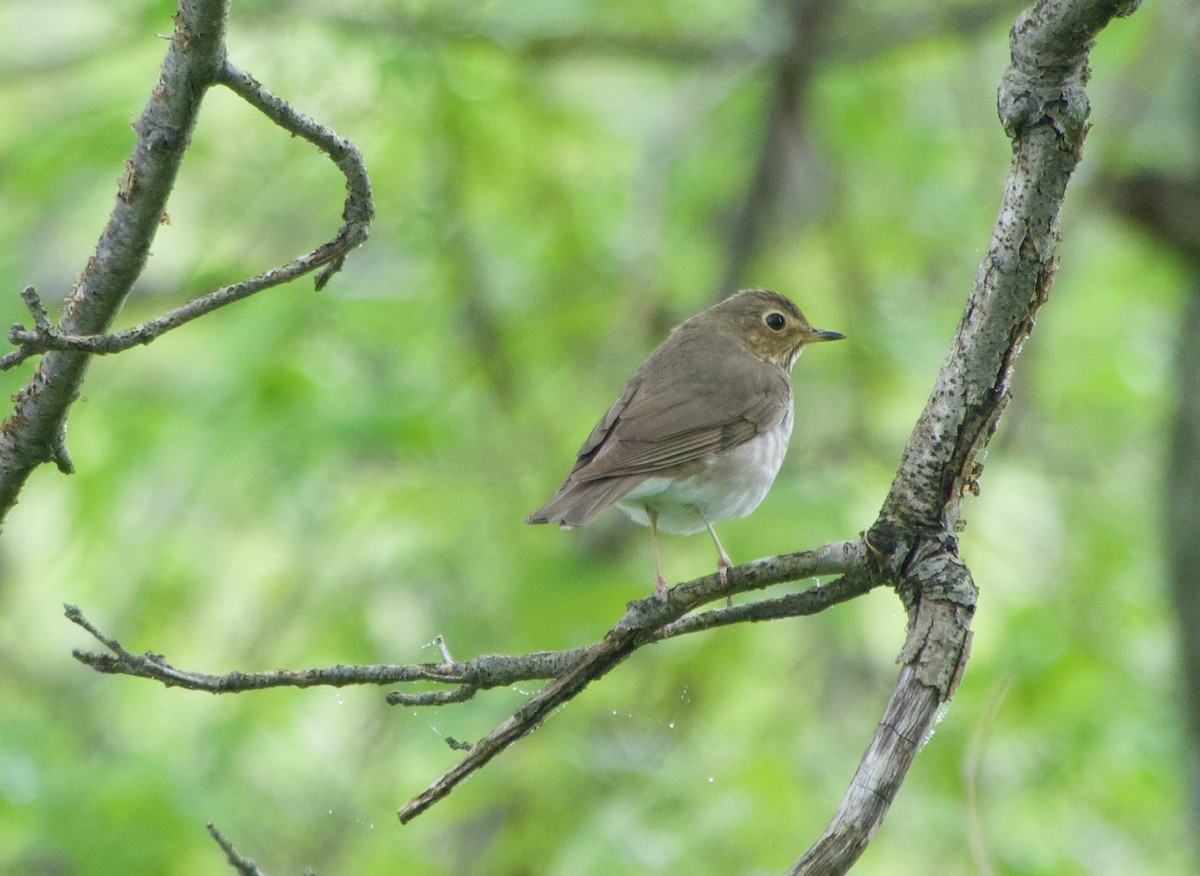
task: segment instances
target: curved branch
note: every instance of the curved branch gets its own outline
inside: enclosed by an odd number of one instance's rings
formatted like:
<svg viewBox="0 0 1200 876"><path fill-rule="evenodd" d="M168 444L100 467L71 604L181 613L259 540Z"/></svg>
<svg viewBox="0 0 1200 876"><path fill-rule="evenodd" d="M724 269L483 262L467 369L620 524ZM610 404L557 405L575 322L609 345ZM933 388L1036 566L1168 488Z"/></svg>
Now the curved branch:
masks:
<svg viewBox="0 0 1200 876"><path fill-rule="evenodd" d="M72 470L63 439L67 412L80 390L91 355L118 352L150 342L168 331L226 305L287 282L322 267L315 286L320 290L343 264L346 255L366 239L374 210L365 164L356 146L288 105L226 59L224 42L229 0L181 1L175 28L157 84L136 127L137 143L120 182L117 202L93 255L67 302L58 328L52 325L35 291L29 287L21 294L35 322L32 330L16 324L8 336L17 349L0 358L0 370L11 368L33 355L46 354L27 386L15 398L16 408L0 428L0 522L11 508L31 470L45 461L54 461L65 474ZM216 290L143 324L112 334L105 333L143 268L197 120L201 99L209 87L223 84L290 133L312 143L333 160L346 179L347 194L341 228L333 239L280 267Z"/></svg>
<svg viewBox="0 0 1200 876"><path fill-rule="evenodd" d="M226 61L220 72L219 81L265 115L277 125L316 146L329 156L346 178L347 194L343 215L344 223L333 240L278 270L283 271L305 258L312 260L305 268L296 270L295 277L322 265L327 266L316 279L315 287L319 292L341 267L346 254L366 240L374 214L369 178L360 152L354 143L339 136L330 129L294 109L287 103L268 91L250 75Z"/></svg>
<svg viewBox="0 0 1200 876"><path fill-rule="evenodd" d="M330 157L346 178L347 196L343 212L344 223L333 239L282 266L265 271L252 278L220 288L135 327L109 334L79 335L56 329L49 322L45 311L32 287L22 293L36 325L32 331L14 324L8 339L19 348L0 358L0 370L6 370L34 355L52 350L102 354L112 354L152 342L166 332L227 305L288 282L324 266L315 283L319 291L343 264L345 256L367 238L374 211L365 164L356 146L298 111L265 89L248 74L226 61L221 67L217 79L285 130L313 144Z"/></svg>
<svg viewBox="0 0 1200 876"><path fill-rule="evenodd" d="M1068 181L1080 159L1089 110L1085 89L1090 48L1096 35L1112 18L1132 14L1138 0L1042 0L1018 17L1011 31L1012 63L1005 75L998 96L999 115L1015 151L993 235L929 400L909 439L900 467L876 522L867 533L909 611L908 637L900 659L904 665L880 725L843 800L825 832L789 872L793 874L842 873L854 863L881 822L940 707L953 694L968 657L977 590L957 547L962 495L978 490L979 462L1008 401L1011 374L1022 345L1033 329L1035 314L1048 297L1056 267L1059 213Z"/></svg>

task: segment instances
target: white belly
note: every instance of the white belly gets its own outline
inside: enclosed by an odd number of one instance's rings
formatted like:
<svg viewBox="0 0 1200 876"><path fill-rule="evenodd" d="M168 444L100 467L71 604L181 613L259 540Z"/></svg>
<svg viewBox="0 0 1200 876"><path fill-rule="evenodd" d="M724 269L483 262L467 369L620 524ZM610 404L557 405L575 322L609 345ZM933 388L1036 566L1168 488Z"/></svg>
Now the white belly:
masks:
<svg viewBox="0 0 1200 876"><path fill-rule="evenodd" d="M699 471L685 478L665 477L648 478L618 501L617 506L633 520L648 526L648 509L658 513L658 528L666 532L693 533L706 529L704 524L747 516L760 504L774 481L785 455L792 428L791 410L775 429L757 435L741 445L709 456Z"/></svg>

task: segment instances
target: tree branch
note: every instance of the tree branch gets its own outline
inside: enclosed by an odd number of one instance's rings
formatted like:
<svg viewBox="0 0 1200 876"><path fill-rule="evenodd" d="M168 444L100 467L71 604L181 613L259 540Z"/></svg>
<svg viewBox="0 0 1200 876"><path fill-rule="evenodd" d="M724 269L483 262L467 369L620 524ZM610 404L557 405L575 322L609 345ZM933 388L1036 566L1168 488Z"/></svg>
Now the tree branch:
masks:
<svg viewBox="0 0 1200 876"><path fill-rule="evenodd" d="M471 748L470 753L397 811L400 822L406 823L449 794L459 783L539 725L551 712L581 692L591 682L603 676L641 646L655 640L656 632L698 606L731 593L755 589L780 581L843 572L844 576L835 584L847 599L865 592L879 582L866 573L867 548L862 541L833 543L809 552L761 560L730 569L725 584L714 574L628 604L626 614L606 633L602 640L584 650L583 655Z"/></svg>
<svg viewBox="0 0 1200 876"><path fill-rule="evenodd" d="M398 811L401 822L407 822L450 793L456 785L516 741L535 729L552 711L604 675L641 646L728 623L812 613L862 594L880 582L870 571L870 551L865 541L831 543L813 551L789 554L750 562L730 569L724 582L716 573L630 603L624 616L596 643L586 648L508 657L494 655L459 664L351 667L214 676L177 670L156 654L134 655L89 622L75 606L66 606L66 616L107 647L109 655L75 651L75 657L98 671L152 678L166 685L222 693L278 686L374 684L419 680L461 684L457 691L390 695L388 702L406 705L434 705L468 699L478 689L549 676L554 679L478 743L469 747L468 755ZM681 621L688 612L711 601L786 581L844 572L838 581L765 603L719 610Z"/></svg>
<svg viewBox="0 0 1200 876"><path fill-rule="evenodd" d="M324 266L315 283L319 291L342 265L347 254L366 239L373 216L373 204L365 166L358 148L273 95L247 74L226 61L220 70L219 80L279 126L314 145L330 157L346 177L347 197L343 213L344 223L332 240L280 267L263 272L246 281L225 286L137 326L111 334L77 335L55 329L49 322L44 308L31 286L21 293L36 322L32 331L19 324L13 326L8 339L19 348L0 358L0 370L10 369L31 356L52 350L108 355L152 342L163 334L219 308L284 283Z"/></svg>
<svg viewBox="0 0 1200 876"><path fill-rule="evenodd" d="M229 694L280 687L375 685L423 682L457 685L454 689L388 694L389 704L409 706L439 705L471 699L477 691L509 686L520 681L555 678L575 668L594 646L516 655L484 655L462 662L451 659L446 651L441 663L405 664L339 665L305 670L278 670L256 673L236 672L220 675L178 669L167 662L163 655L152 652L137 654L128 651L119 641L102 633L75 605L65 605L65 616L97 640L106 652L72 651L76 659L100 673L129 675L158 681L161 685L218 694ZM845 578L798 593L686 617L673 623L661 621L650 605L662 600L655 596L629 604L638 638L634 648L733 623L774 619L812 614L865 592L861 579ZM723 584L715 574L674 588L671 596L673 619L702 604L786 581L847 571L860 564L867 554L860 542L839 542L812 551L759 560L733 568ZM629 613L610 633L630 618Z"/></svg>
<svg viewBox="0 0 1200 876"><path fill-rule="evenodd" d="M850 785L824 833L789 872L809 874L842 874L854 863L885 816L940 707L952 696L968 658L977 588L958 551L962 496L977 491L983 454L1008 401L1013 368L1040 306L1048 299L1056 266L1059 212L1067 184L1079 160L1087 126L1088 54L1096 34L1114 17L1131 14L1137 0L1042 0L1016 19L1011 35L1012 61L997 96L1001 121L1013 144L1013 160L992 239L924 411L915 426L877 520L861 539L745 564L731 570L724 584L715 574L634 602L601 640L585 648L507 657L494 655L460 663L445 656L444 663L389 667L334 667L324 670L212 676L176 670L158 655L134 656L68 606L68 616L99 640L110 653L75 655L100 671L141 675L167 684L220 693L282 685L423 682L457 685L452 689L391 696L389 702L423 705L466 699L485 687L546 676L553 679L469 750L466 756L398 811L405 823L450 793L457 784L537 726L550 714L643 645L723 624L808 613L862 593L885 581L894 584L908 611L908 630L896 687ZM840 573L838 581L789 596L689 616L695 608L725 596L799 578ZM89 328L78 313L87 311L82 280L59 330L79 337L102 334L107 323ZM61 415L55 428L21 458L30 467L59 453ZM45 329L48 319L31 289L26 298L36 326ZM40 375L52 357L80 356L77 377L81 380L87 353L51 351L39 366ZM233 76L219 52L207 84ZM270 103L248 76L237 85ZM138 193L131 170L129 196Z"/></svg>
<svg viewBox="0 0 1200 876"><path fill-rule="evenodd" d="M1114 17L1132 14L1138 0L1042 0L1018 17L1011 31L1011 62L998 93L999 115L1015 151L992 238L929 400L910 437L899 470L868 537L908 609L908 635L901 656L903 667L878 729L841 804L822 836L788 872L795 874L841 874L854 863L881 822L940 707L952 695L968 658L977 588L959 555L956 534L961 527L961 497L977 490L982 456L1008 401L1011 375L1022 345L1032 331L1037 310L1047 300L1055 271L1059 213L1067 184L1080 158L1089 110L1085 89L1089 52L1096 34Z"/></svg>
<svg viewBox="0 0 1200 876"><path fill-rule="evenodd" d="M136 126L137 138L132 156L127 162L112 214L81 277L66 302L60 328L67 335L89 335L105 332L143 267L196 122L200 100L224 61L224 38L229 0L197 0L180 4L159 79ZM90 357L78 351L52 351L42 359L28 384L16 395L13 413L0 427L0 521L7 514L32 469L46 461L63 457L63 434L68 408L78 395Z"/></svg>
<svg viewBox="0 0 1200 876"><path fill-rule="evenodd" d="M11 368L33 355L46 353L28 384L15 396L16 408L0 427L0 522L7 515L30 472L43 462L54 461L65 474L72 470L63 439L67 412L78 395L91 355L119 352L152 341L168 331L219 308L322 267L315 284L319 290L342 265L346 254L366 239L374 210L365 165L355 145L287 105L226 59L224 42L229 0L180 0L175 26L157 83L135 128L138 138L119 185L117 202L93 254L65 306L60 326L54 327L32 286L21 293L34 321L33 330L16 324L8 337L19 348L0 358L0 370ZM105 333L144 266L170 192L191 139L204 93L215 83L226 86L287 131L313 144L330 157L346 177L347 192L341 228L332 240L282 266L215 291L135 327L111 334Z"/></svg>
<svg viewBox="0 0 1200 876"><path fill-rule="evenodd" d="M254 860L241 855L229 840L217 829L213 823L209 822L206 827L210 835L224 852L229 863L242 876L264 876L263 872L257 865Z"/></svg>

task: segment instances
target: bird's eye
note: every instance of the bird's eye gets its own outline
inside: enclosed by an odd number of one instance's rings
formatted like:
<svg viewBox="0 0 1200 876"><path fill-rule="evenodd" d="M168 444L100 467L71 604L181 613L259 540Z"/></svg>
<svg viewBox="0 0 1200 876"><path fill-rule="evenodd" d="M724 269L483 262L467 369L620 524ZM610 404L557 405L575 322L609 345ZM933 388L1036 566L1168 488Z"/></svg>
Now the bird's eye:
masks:
<svg viewBox="0 0 1200 876"><path fill-rule="evenodd" d="M786 320L783 314L775 311L765 314L764 321L768 327L774 331L780 331L786 326Z"/></svg>

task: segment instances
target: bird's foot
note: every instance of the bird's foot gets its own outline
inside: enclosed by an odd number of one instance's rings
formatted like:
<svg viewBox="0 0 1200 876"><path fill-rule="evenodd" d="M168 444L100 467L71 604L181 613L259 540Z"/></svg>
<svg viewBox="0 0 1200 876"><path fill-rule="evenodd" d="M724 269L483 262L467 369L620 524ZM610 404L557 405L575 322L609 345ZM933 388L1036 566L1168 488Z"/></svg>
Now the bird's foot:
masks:
<svg viewBox="0 0 1200 876"><path fill-rule="evenodd" d="M723 585L727 584L728 573L733 564L722 551L721 555L718 560L718 565L717 572L720 583ZM733 608L732 595L727 595L726 604L726 608Z"/></svg>

